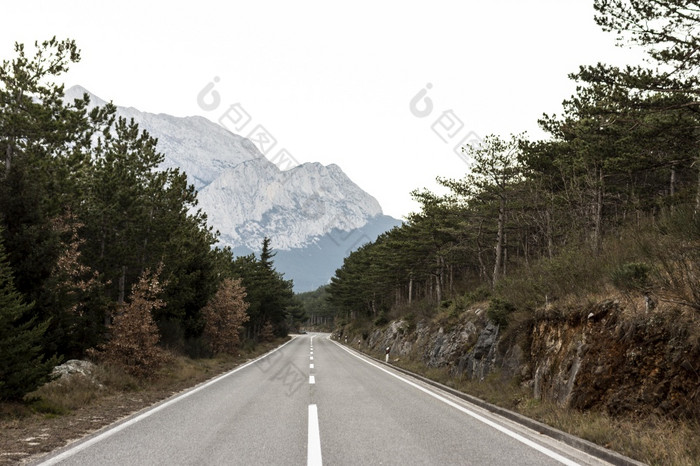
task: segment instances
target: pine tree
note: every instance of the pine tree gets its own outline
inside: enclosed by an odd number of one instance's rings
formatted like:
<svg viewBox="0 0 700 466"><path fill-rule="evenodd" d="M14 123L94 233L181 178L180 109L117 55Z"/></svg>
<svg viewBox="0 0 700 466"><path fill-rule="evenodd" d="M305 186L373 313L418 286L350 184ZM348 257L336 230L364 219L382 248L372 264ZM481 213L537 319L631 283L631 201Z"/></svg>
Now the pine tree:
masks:
<svg viewBox="0 0 700 466"><path fill-rule="evenodd" d="M647 54L647 64L642 66L629 66L622 68L601 64L593 66L581 66L579 71L570 77L586 85L578 87L580 92L613 96L616 112L607 112L616 120L622 116L614 114L632 110L639 112L637 124L644 124L640 115L685 112L691 119L688 129L694 134L696 180L694 215L700 216L700 140L697 135L697 116L700 109L700 38L697 27L700 23L700 13L697 2L688 0L656 0L643 2L634 0L594 0L595 21L604 31L614 33L620 46L637 46ZM675 163L671 160L671 170L675 172Z"/></svg>
<svg viewBox="0 0 700 466"><path fill-rule="evenodd" d="M176 169L157 170L164 157L157 149L157 141L134 122L119 118L95 149L94 165L86 181L85 200L81 205L80 214L85 224L84 233L87 240L82 248L86 262L102 274L106 283L105 290L110 299L122 303L143 270L163 262L163 279L168 282L163 295L168 305L154 310L154 317L163 332L164 342L171 347L184 349L184 340L201 337L203 322L199 313L216 290L213 246L214 234L206 227L206 217L200 212L192 212L197 203L195 187L187 184L187 176Z"/></svg>
<svg viewBox="0 0 700 466"><path fill-rule="evenodd" d="M470 158L473 162L470 173L462 181L438 180L444 185L451 188L456 194L464 196L468 199L480 199L485 203L493 202L497 209L497 229L492 280L492 287L496 284L503 273L506 243L505 235L508 216L508 205L513 195L513 185L521 179L522 168L519 161L519 136L512 136L510 141L505 141L494 135L488 135L478 148L469 147L467 151Z"/></svg>
<svg viewBox="0 0 700 466"><path fill-rule="evenodd" d="M26 300L34 303L32 312L38 321L52 320L42 340L45 354L66 354L66 343L75 348L83 348L79 336L67 340L63 323L57 313L54 273L58 266L57 262L64 251L60 232L55 229L54 220L62 215L67 207L73 210L84 201L79 185L91 160L89 149L93 135L103 120L108 119L109 112L100 110L87 111L88 99L77 99L72 103L64 102L63 86L51 81L66 72L71 64L79 61L80 54L73 40L58 41L54 38L25 49L24 44L15 44L15 58L0 62L0 196L0 222L4 228L3 239L13 272L15 288ZM90 309L97 310L98 306L91 304ZM86 327L94 327L91 322Z"/></svg>
<svg viewBox="0 0 700 466"><path fill-rule="evenodd" d="M202 314L205 321L204 335L208 342L214 354L226 353L231 354L237 349L240 343L240 332L243 328L243 324L250 319L246 312L250 304L244 301L246 294L240 279L225 279L221 284L217 292L202 310Z"/></svg>
<svg viewBox="0 0 700 466"><path fill-rule="evenodd" d="M260 340L263 342L269 342L274 340L274 328L271 322L268 319L263 326L260 332Z"/></svg>
<svg viewBox="0 0 700 466"><path fill-rule="evenodd" d="M249 338L259 338L264 324L269 320L273 326L275 334L279 336L286 335L287 331L287 323L288 309L293 303L293 284L291 280L285 280L282 274L275 270L272 259L275 255L270 246L270 238L264 238L261 255L259 261L253 254L236 258L231 265L231 271L233 276L241 278L247 294L247 300L250 304L248 311L250 319L246 324Z"/></svg>
<svg viewBox="0 0 700 466"><path fill-rule="evenodd" d="M52 369L60 362L55 356L46 360L41 352L41 340L48 326L49 321L37 323L36 318L27 318L27 314L32 310L32 304L26 304L14 286L12 273L2 241L0 239L0 400L21 400L23 396L50 380Z"/></svg>
<svg viewBox="0 0 700 466"><path fill-rule="evenodd" d="M272 270L273 266L273 259L275 255L276 257L276 252L272 251L271 243L271 239L268 237L264 237L262 246L262 250L260 256L260 261L263 266L264 267L269 270Z"/></svg>

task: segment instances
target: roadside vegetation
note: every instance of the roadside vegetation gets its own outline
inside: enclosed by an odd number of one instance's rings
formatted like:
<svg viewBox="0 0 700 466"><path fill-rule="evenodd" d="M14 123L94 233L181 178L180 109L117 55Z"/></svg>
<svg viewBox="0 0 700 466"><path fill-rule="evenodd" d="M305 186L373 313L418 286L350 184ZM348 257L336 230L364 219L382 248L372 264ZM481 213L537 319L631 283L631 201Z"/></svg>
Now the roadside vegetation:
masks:
<svg viewBox="0 0 700 466"><path fill-rule="evenodd" d="M284 342L287 338L277 338L270 342L254 344L247 342L234 354L220 354L214 357L193 359L182 355L170 354L167 364L162 365L148 378L133 375L126 367L109 364L83 364L80 371L74 371L40 387L25 396L22 401L7 401L0 403L0 451L4 452L0 459L0 464L16 464L29 458L51 451L138 411L228 371L245 362L268 351Z"/></svg>
<svg viewBox="0 0 700 466"><path fill-rule="evenodd" d="M698 285L689 271L700 265L698 223L692 210L677 207L674 212L652 219L647 218L617 228L615 235L603 239L598 256L585 245L563 247L551 258L531 260L529 265L510 264L511 271L494 287L487 283L477 283L471 286L457 285L438 303L434 296L423 296L381 308L375 313L368 306L365 311L339 312L336 316L336 329L342 328L346 334L359 336L364 344L372 333L393 321L404 321L407 334L421 321L449 330L460 321L464 313L479 307L500 329L500 349L504 350L517 343L529 356L533 328L540 322L562 321L562 328L586 318L588 307L612 298L619 301L629 315L626 326L650 326L673 337L691 355L700 355L700 315L692 303L698 303L693 291ZM700 412L681 415L649 413L659 406L650 406L643 412L610 413L603 407L586 410L565 408L554 401L534 398L532 386L524 385L521 377L503 374L498 370L483 380L471 380L463 375L455 375L453 367L429 367L424 360L424 347L410 357L394 359L391 363L456 389L647 463L657 465L700 465ZM690 356L696 375L700 372L696 357ZM384 352L378 351L371 355L383 360ZM698 390L688 396L698 397ZM393 289L386 294L394 298Z"/></svg>
<svg viewBox="0 0 700 466"><path fill-rule="evenodd" d="M266 343L239 349L236 354L221 354L215 357L195 359L179 355L171 355L170 363L159 368L148 379L130 374L129 368L107 364L95 364L89 374L72 374L61 377L26 395L27 404L16 404L18 416L35 414L52 415L69 414L76 410L92 404L99 404L101 399L121 393L169 392L175 389L180 390L191 387L235 367L248 360L266 352L282 343L285 339L277 339Z"/></svg>
<svg viewBox="0 0 700 466"><path fill-rule="evenodd" d="M561 115L544 115L539 122L548 137L535 141L524 135L489 135L478 145L462 148L472 167L462 178L438 178L448 194L417 190L411 194L422 207L403 224L349 255L324 291L334 311L336 328L363 341L390 322L401 320L409 333L420 321L448 329L468 310L479 306L499 329L502 348L516 342L528 358L533 331L538 323L558 321L565 327L589 318L582 310L614 297L625 309L629 335L636 328L659 328L690 356L675 363L687 365L690 376L700 374L700 283L696 274L700 264L700 54L700 15L694 2L594 1L599 26L615 35L622 46L642 48L649 58L645 65L619 68L603 64L585 65L569 76L577 83L577 93L564 101ZM483 381L462 379L447 368L431 368L418 356L396 362L413 371L652 464L698 464L700 437L699 391L687 393L686 406L697 407L681 414L669 410L660 414L564 409L554 403L534 399L531 387L521 386L519 378L494 374Z"/></svg>

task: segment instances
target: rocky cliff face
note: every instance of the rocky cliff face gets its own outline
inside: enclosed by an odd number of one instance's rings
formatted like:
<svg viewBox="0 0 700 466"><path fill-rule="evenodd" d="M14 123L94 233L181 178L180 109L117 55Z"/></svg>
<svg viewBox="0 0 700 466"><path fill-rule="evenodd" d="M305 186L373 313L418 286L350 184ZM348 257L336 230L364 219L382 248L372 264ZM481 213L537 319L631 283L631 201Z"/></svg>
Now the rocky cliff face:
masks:
<svg viewBox="0 0 700 466"><path fill-rule="evenodd" d="M693 326L692 320L688 321L677 311L631 312L616 301L605 301L577 313L571 313L566 320L542 320L536 323L532 332L531 360L535 363L532 381L535 396L555 400L564 405L579 409L603 408L611 414L650 412L675 416L700 418L700 344L697 325Z"/></svg>
<svg viewBox="0 0 700 466"><path fill-rule="evenodd" d="M463 374L472 379L481 380L496 368L501 367L504 359L498 352L499 334L499 327L489 321L483 309L472 309L463 314L459 321L447 326L425 321L419 322L414 326L403 320L391 322L386 328L374 330L370 335L356 334L349 336L351 342L361 341L361 348L379 352L388 346L393 359L418 359L429 367L447 367L454 376Z"/></svg>
<svg viewBox="0 0 700 466"><path fill-rule="evenodd" d="M406 321L395 321L368 334L355 334L346 329L341 330L339 337L347 337L362 349L382 355L385 347L391 347L391 359L411 359L420 361L428 367L445 367L455 376L464 375L473 380L481 380L493 372L516 379L531 389L535 398L553 401L563 406L582 410L602 409L613 415L629 413L646 414L653 413L700 420L700 321L677 311L632 311L611 300L577 309L551 310L536 317L516 339L511 332L507 335L488 319L483 309L469 309L449 325L425 321L412 325Z"/></svg>

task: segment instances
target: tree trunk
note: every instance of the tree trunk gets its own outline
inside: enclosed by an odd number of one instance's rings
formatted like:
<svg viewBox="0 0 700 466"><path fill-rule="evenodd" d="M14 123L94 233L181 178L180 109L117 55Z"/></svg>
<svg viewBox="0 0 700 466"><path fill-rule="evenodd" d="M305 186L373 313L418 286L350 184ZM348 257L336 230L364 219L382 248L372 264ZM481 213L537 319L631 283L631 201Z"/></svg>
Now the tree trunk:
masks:
<svg viewBox="0 0 700 466"><path fill-rule="evenodd" d="M498 226L497 241L495 249L495 262L492 282L492 286L494 288L499 279L502 265L502 260L504 240L505 207L505 198L501 197L500 199L498 221Z"/></svg>
<svg viewBox="0 0 700 466"><path fill-rule="evenodd" d="M450 293L454 293L454 268L453 264L448 266L449 274L449 291Z"/></svg>
<svg viewBox="0 0 700 466"><path fill-rule="evenodd" d="M546 224L547 246L548 256L550 260L553 258L553 240L552 236L551 215L551 211L547 209L546 216Z"/></svg>
<svg viewBox="0 0 700 466"><path fill-rule="evenodd" d="M482 234L483 219L482 221L480 221L476 240L477 246L477 255L479 262L480 270L480 274L483 280L486 281L488 280L488 275L487 271L486 266L483 260L481 243L480 239Z"/></svg>
<svg viewBox="0 0 700 466"><path fill-rule="evenodd" d="M503 253L503 267L502 276L506 277L507 273L508 253L508 243L507 232L504 232Z"/></svg>
<svg viewBox="0 0 700 466"><path fill-rule="evenodd" d="M13 154L13 150L11 142L8 141L8 143L6 149L6 161L5 159L6 167L5 176L7 177L9 173L11 167L11 163Z"/></svg>
<svg viewBox="0 0 700 466"><path fill-rule="evenodd" d="M146 253L147 255L149 237L151 232L151 228L153 220L154 214L154 208L151 206L149 214L149 219L145 235L143 242L143 247L141 256L140 260L141 264L141 270L145 269L146 265Z"/></svg>
<svg viewBox="0 0 700 466"><path fill-rule="evenodd" d="M100 257L99 255L100 261L104 259L105 252L106 234L103 229L100 242Z"/></svg>
<svg viewBox="0 0 700 466"><path fill-rule="evenodd" d="M525 236L525 240L523 246L523 251L525 262L526 268L528 269L530 268L529 257L529 236L527 232L526 232Z"/></svg>
<svg viewBox="0 0 700 466"><path fill-rule="evenodd" d="M436 297L438 305L441 303L442 299L442 293L440 279L440 275L436 275L435 277L436 291Z"/></svg>
<svg viewBox="0 0 700 466"><path fill-rule="evenodd" d="M436 293L437 303L440 304L442 300L442 280L444 269L444 260L441 256L437 256L437 265L436 282L435 280L436 286Z"/></svg>
<svg viewBox="0 0 700 466"><path fill-rule="evenodd" d="M412 298L413 280L413 276L411 275L409 279L408 292L408 304L410 305L412 302Z"/></svg>
<svg viewBox="0 0 700 466"><path fill-rule="evenodd" d="M121 304L120 305L124 304L125 296L125 284L126 266L122 266L122 270L121 275L119 278L118 287L119 285L118 304Z"/></svg>
<svg viewBox="0 0 700 466"><path fill-rule="evenodd" d="M676 174L676 167L674 163L671 167L670 180L669 193L671 197L675 195Z"/></svg>
<svg viewBox="0 0 700 466"><path fill-rule="evenodd" d="M696 217L700 211L700 157L699 155L695 163L699 166L697 167L698 173L698 182L697 186L695 202L694 217Z"/></svg>
<svg viewBox="0 0 700 466"><path fill-rule="evenodd" d="M600 252L602 241L602 222L603 200L603 192L604 188L603 181L603 173L602 168L598 170L598 177L596 193L595 215L594 224L595 222L594 233L594 251L596 255Z"/></svg>

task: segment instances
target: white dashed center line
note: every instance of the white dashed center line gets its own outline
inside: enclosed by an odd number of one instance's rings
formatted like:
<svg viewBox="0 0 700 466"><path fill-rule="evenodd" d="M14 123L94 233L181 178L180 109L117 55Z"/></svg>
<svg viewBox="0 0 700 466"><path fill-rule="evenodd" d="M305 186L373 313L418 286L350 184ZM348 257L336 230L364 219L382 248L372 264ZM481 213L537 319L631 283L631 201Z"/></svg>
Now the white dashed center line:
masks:
<svg viewBox="0 0 700 466"><path fill-rule="evenodd" d="M314 404L310 404L308 411L308 432L307 455L307 466L318 466L322 465L322 460L319 428L317 406Z"/></svg>

